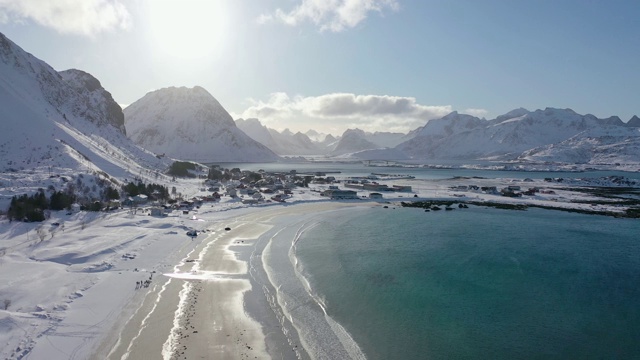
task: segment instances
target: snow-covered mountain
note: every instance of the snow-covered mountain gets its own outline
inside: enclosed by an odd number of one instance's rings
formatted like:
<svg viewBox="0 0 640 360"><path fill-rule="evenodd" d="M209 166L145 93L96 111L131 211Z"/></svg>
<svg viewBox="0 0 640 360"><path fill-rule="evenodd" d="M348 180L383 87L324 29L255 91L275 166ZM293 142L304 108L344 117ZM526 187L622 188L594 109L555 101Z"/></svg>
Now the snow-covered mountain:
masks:
<svg viewBox="0 0 640 360"><path fill-rule="evenodd" d="M86 109L81 115L87 119L99 125L111 125L126 135L124 120L124 115L121 107L115 101L109 92L104 89L96 78L89 74L83 71L75 69L58 72L65 81L79 93L86 94Z"/></svg>
<svg viewBox="0 0 640 360"><path fill-rule="evenodd" d="M377 145L366 139L366 135L364 131L359 129L347 129L343 134L340 139L332 150L330 154L335 156L349 153L353 153L365 150L375 149L381 147Z"/></svg>
<svg viewBox="0 0 640 360"><path fill-rule="evenodd" d="M151 151L179 159L203 162L266 162L275 161L280 158L264 145L256 141L240 130L228 113L213 96L201 87L197 86L193 88L179 87L165 88L148 93L125 109L125 124L128 136L137 144Z"/></svg>
<svg viewBox="0 0 640 360"><path fill-rule="evenodd" d="M318 143L323 143L329 134L321 133L313 129L311 129L303 133L312 141Z"/></svg>
<svg viewBox="0 0 640 360"><path fill-rule="evenodd" d="M325 153L326 147L317 142L312 141L307 135L299 132L294 133L287 129L281 132L267 127L261 123L258 119L252 118L248 119L237 119L236 124L239 128L253 139L266 146L279 155L320 155Z"/></svg>
<svg viewBox="0 0 640 360"><path fill-rule="evenodd" d="M28 170L37 168L64 169L73 172L100 171L115 177L125 177L149 168L158 169L167 167L166 161L157 159L154 155L134 145L124 134L122 110L107 91L102 88L99 81L89 74L78 70L69 70L59 73L47 64L28 53L0 33L0 117L2 124L0 135L0 172Z"/></svg>
<svg viewBox="0 0 640 360"><path fill-rule="evenodd" d="M320 155L326 153L326 148L320 144L312 141L308 136L300 132L294 133L287 129L280 132L273 129L269 129L270 133L276 144L276 152L285 155Z"/></svg>
<svg viewBox="0 0 640 360"><path fill-rule="evenodd" d="M387 148L395 147L402 142L406 135L401 133L379 132L372 133L364 131L360 129L347 129L331 149L330 154L336 156L368 150Z"/></svg>
<svg viewBox="0 0 640 360"><path fill-rule="evenodd" d="M265 145L279 155L328 155L334 157L339 156L343 157L358 152L368 150L392 148L411 137L401 133L379 132L372 133L357 129L348 129L338 139L330 134L322 134L314 130L310 130L305 133L298 132L294 133L288 129L278 131L262 125L258 119L239 119L235 121L237 126L253 139ZM380 153L380 151L366 153L371 155Z"/></svg>
<svg viewBox="0 0 640 360"><path fill-rule="evenodd" d="M592 115L580 115L569 109L548 108L531 112L524 109L517 109L490 121L454 112L442 118L430 121L423 127L414 133L414 138L399 145L397 149L415 159L429 159L436 160L449 159L470 160L487 159L510 160L517 159L571 162L604 162L602 156L618 151L625 159L640 162L640 156L635 149L640 133L634 127L624 123L617 117L599 119Z"/></svg>
<svg viewBox="0 0 640 360"><path fill-rule="evenodd" d="M631 127L640 127L640 119L638 116L634 115L626 124L626 126Z"/></svg>
<svg viewBox="0 0 640 360"><path fill-rule="evenodd" d="M254 118L244 119L240 118L235 121L237 127L250 137L255 140L266 146L275 152L276 143L271 134L270 129L263 125L258 119Z"/></svg>
<svg viewBox="0 0 640 360"><path fill-rule="evenodd" d="M327 134L324 139L320 144L326 148L330 149L331 148L335 147L338 141L339 141L339 137L335 137L331 134Z"/></svg>
<svg viewBox="0 0 640 360"><path fill-rule="evenodd" d="M640 159L640 128L617 126L605 126L586 130L568 139L558 143L543 146L526 151L520 156L518 160L541 162L584 163L610 165L618 163L638 163Z"/></svg>

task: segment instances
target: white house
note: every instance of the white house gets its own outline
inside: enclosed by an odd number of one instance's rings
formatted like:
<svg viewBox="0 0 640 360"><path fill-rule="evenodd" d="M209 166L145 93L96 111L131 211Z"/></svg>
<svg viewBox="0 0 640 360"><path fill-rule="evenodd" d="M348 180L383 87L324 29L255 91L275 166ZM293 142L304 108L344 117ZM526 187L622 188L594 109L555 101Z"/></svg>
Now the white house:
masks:
<svg viewBox="0 0 640 360"><path fill-rule="evenodd" d="M141 194L140 194L133 197L133 201L137 204L143 204L147 202L148 200L148 199L147 195Z"/></svg>
<svg viewBox="0 0 640 360"><path fill-rule="evenodd" d="M323 196L329 197L334 200L351 199L358 199L357 192L352 190L327 190L322 193Z"/></svg>

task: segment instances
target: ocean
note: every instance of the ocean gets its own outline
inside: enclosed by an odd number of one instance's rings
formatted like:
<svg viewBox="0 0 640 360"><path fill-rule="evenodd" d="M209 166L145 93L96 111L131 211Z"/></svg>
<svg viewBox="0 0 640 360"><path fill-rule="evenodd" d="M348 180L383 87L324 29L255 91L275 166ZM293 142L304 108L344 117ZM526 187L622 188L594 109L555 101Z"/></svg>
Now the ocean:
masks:
<svg viewBox="0 0 640 360"><path fill-rule="evenodd" d="M640 353L640 221L539 209L522 211L475 207L437 212L389 206L349 208L306 218L282 231L281 241L271 241L265 250L265 265L271 281L280 294L279 301L286 318L291 319L310 353L320 359L366 358L371 359L603 359L639 359Z"/></svg>

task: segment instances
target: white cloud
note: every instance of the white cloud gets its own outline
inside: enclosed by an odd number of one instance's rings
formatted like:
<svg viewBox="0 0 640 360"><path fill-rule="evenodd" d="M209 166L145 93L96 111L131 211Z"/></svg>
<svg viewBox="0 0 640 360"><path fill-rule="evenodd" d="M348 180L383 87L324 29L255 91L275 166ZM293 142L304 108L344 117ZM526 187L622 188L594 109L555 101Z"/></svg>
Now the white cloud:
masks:
<svg viewBox="0 0 640 360"><path fill-rule="evenodd" d="M471 108L461 111L461 112L466 114L478 117L484 117L489 113L488 110L479 108Z"/></svg>
<svg viewBox="0 0 640 360"><path fill-rule="evenodd" d="M5 22L11 21L20 22L27 20L33 21L43 26L51 28L61 33L90 36L115 29L127 29L130 24L130 14L126 8L120 0L0 0L0 21Z"/></svg>
<svg viewBox="0 0 640 360"><path fill-rule="evenodd" d="M423 125L430 119L441 117L453 111L451 106L430 106L418 104L415 98L383 95L359 95L347 93L335 93L312 97L295 96L291 97L285 93L273 93L267 101L249 100L250 106L240 114L232 114L237 118L259 118L264 125L280 130L287 128L297 131L304 131L311 129L339 134L348 128L358 128L368 131L382 131L407 132Z"/></svg>
<svg viewBox="0 0 640 360"><path fill-rule="evenodd" d="M262 24L273 21L278 21L291 26L296 26L304 22L309 21L320 27L320 31L326 31L339 32L356 26L361 22L366 19L370 12L377 12L381 14L386 10L396 11L400 8L397 0L302 0L300 4L290 11L285 11L278 9L272 14L263 14L258 17L257 21Z"/></svg>

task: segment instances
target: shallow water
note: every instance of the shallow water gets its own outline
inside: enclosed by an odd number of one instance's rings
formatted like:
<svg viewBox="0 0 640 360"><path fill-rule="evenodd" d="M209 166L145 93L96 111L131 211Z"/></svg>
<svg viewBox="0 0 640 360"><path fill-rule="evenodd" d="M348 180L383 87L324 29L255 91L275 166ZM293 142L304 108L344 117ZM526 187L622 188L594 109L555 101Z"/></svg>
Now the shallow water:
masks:
<svg viewBox="0 0 640 360"><path fill-rule="evenodd" d="M369 359L468 359L486 358L501 359L524 358L640 358L640 241L640 221L535 209L525 211L473 208L427 213L417 209L360 209L334 212L306 222L299 237L292 262L298 261L298 282L308 281L312 292L324 306L328 318L336 321L344 327Z"/></svg>

